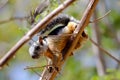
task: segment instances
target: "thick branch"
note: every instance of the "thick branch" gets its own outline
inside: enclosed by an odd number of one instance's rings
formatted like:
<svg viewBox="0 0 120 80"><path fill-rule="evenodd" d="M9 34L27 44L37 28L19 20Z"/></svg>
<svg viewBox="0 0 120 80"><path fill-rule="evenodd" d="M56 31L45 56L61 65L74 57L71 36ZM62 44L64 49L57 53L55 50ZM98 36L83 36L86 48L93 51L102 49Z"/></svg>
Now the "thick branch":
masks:
<svg viewBox="0 0 120 80"><path fill-rule="evenodd" d="M85 28L89 23L90 18L99 0L91 0L88 6L83 15L82 20L81 18L80 23L75 31L75 33L78 33L74 39L75 40L70 42L72 43L68 45L70 46L65 50L65 54L64 59L62 62L61 60L56 64L59 68L59 70L60 70L62 66L71 53L72 51L73 53L73 49L74 50L77 43L78 43L78 39L79 40L82 33ZM40 78L39 80L54 80L54 79L59 72L55 71L55 70L51 73L50 74L46 68L45 69L42 75L42 79Z"/></svg>
<svg viewBox="0 0 120 80"><path fill-rule="evenodd" d="M16 55L15 54L27 41L31 39L33 35L43 29L56 15L61 12L72 3L76 0L66 0L65 2L53 11L42 20L36 25L35 25L33 29L32 29L24 36L10 49L7 53L0 61L0 67L1 67L8 62L8 60L12 58L14 56L12 55Z"/></svg>
<svg viewBox="0 0 120 80"><path fill-rule="evenodd" d="M91 0L89 4L88 5L87 9L85 11L81 20L80 19L80 23L75 31L75 33L79 33L76 35L76 37L72 43L66 54L65 58L70 55L70 54L74 49L79 40L80 36L89 23L90 19L91 16L99 0Z"/></svg>

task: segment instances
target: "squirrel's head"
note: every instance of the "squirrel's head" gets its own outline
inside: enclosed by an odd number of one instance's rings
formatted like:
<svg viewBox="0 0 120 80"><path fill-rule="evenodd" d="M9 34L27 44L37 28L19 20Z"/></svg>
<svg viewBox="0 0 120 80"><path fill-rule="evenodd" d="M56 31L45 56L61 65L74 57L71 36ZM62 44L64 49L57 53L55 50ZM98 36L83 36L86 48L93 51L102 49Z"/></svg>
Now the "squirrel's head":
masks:
<svg viewBox="0 0 120 80"><path fill-rule="evenodd" d="M39 58L41 55L45 55L44 54L47 50L48 49L45 41L40 39L36 42L33 42L31 45L29 49L29 53L32 58L35 59Z"/></svg>

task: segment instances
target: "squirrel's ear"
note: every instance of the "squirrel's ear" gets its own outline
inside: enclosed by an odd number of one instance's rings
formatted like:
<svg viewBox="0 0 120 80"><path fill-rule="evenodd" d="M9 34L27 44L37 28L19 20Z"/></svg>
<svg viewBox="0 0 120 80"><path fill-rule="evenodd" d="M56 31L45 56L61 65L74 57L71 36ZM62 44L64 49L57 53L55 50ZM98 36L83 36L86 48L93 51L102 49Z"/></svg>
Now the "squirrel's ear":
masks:
<svg viewBox="0 0 120 80"><path fill-rule="evenodd" d="M43 38L41 37L39 37L39 43L43 45L43 41L42 43Z"/></svg>

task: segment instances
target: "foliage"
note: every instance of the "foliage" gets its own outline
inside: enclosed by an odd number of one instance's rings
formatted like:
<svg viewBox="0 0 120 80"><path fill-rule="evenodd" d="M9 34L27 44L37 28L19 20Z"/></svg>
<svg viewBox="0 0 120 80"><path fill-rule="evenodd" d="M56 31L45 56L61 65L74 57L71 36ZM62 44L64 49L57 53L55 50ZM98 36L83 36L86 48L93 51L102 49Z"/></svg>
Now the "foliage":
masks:
<svg viewBox="0 0 120 80"><path fill-rule="evenodd" d="M115 70L111 69L112 70L107 70L107 72L108 74L104 76L100 77L101 76L94 76L90 79L93 80L119 80L120 78L120 71L119 70Z"/></svg>

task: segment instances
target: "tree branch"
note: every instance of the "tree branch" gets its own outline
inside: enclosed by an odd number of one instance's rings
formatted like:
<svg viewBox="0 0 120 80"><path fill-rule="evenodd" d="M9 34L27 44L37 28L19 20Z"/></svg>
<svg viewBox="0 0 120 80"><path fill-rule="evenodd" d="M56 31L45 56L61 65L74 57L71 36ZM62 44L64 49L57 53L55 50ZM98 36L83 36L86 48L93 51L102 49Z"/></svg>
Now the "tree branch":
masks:
<svg viewBox="0 0 120 80"><path fill-rule="evenodd" d="M120 64L120 60L115 57L112 55L107 51L103 48L90 38L89 39L90 41L101 50L104 52L110 57Z"/></svg>
<svg viewBox="0 0 120 80"><path fill-rule="evenodd" d="M23 20L29 18L29 15L28 17L26 16L24 17L12 17L6 20L4 20L0 21L0 24L2 24L6 23L10 21L17 20Z"/></svg>
<svg viewBox="0 0 120 80"><path fill-rule="evenodd" d="M96 66L97 72L99 76L102 76L106 74L106 67L104 57L102 53L101 55L102 52L99 48L94 45L92 45L94 56L95 54L96 60ZM100 24L96 22L95 22L91 25L93 26L92 29L92 38L95 42L96 40L96 44L97 42L100 46L101 44L101 39L100 30L98 25ZM97 10L95 10L93 15L93 19L96 19L97 17Z"/></svg>
<svg viewBox="0 0 120 80"><path fill-rule="evenodd" d="M8 0L5 1L5 0L4 1L4 3L0 3L0 9L2 9L7 3L8 5ZM2 1L1 0L1 2L2 2Z"/></svg>
<svg viewBox="0 0 120 80"><path fill-rule="evenodd" d="M106 15L102 15L104 16L97 18L99 19L94 19L94 20L89 22L89 23L93 23L97 22L107 16L111 11L110 9L107 13L104 14Z"/></svg>
<svg viewBox="0 0 120 80"><path fill-rule="evenodd" d="M32 36L44 28L57 14L61 12L67 7L75 1L77 0L66 0L66 1L53 11L42 20L36 25L35 25L33 29L32 29L24 36L8 51L5 56L4 55L0 61L0 67L1 67L7 63L9 59L10 60L13 56L13 54L14 56L16 52L28 41L32 38Z"/></svg>
<svg viewBox="0 0 120 80"><path fill-rule="evenodd" d="M66 54L64 55L64 59L62 62L60 59L56 65L59 67L59 71L66 60L73 51L75 48L75 47L79 40L81 35L85 28L89 23L90 18L99 0L90 0L90 4L89 2L88 6L85 11L81 20L80 19L80 23L76 29L74 33L78 33L74 39L74 41L71 40L69 46L69 48L68 46L63 54ZM41 76L39 80L54 80L54 79L59 72L55 70L54 71L50 73L47 68L45 68L42 74L42 78Z"/></svg>

